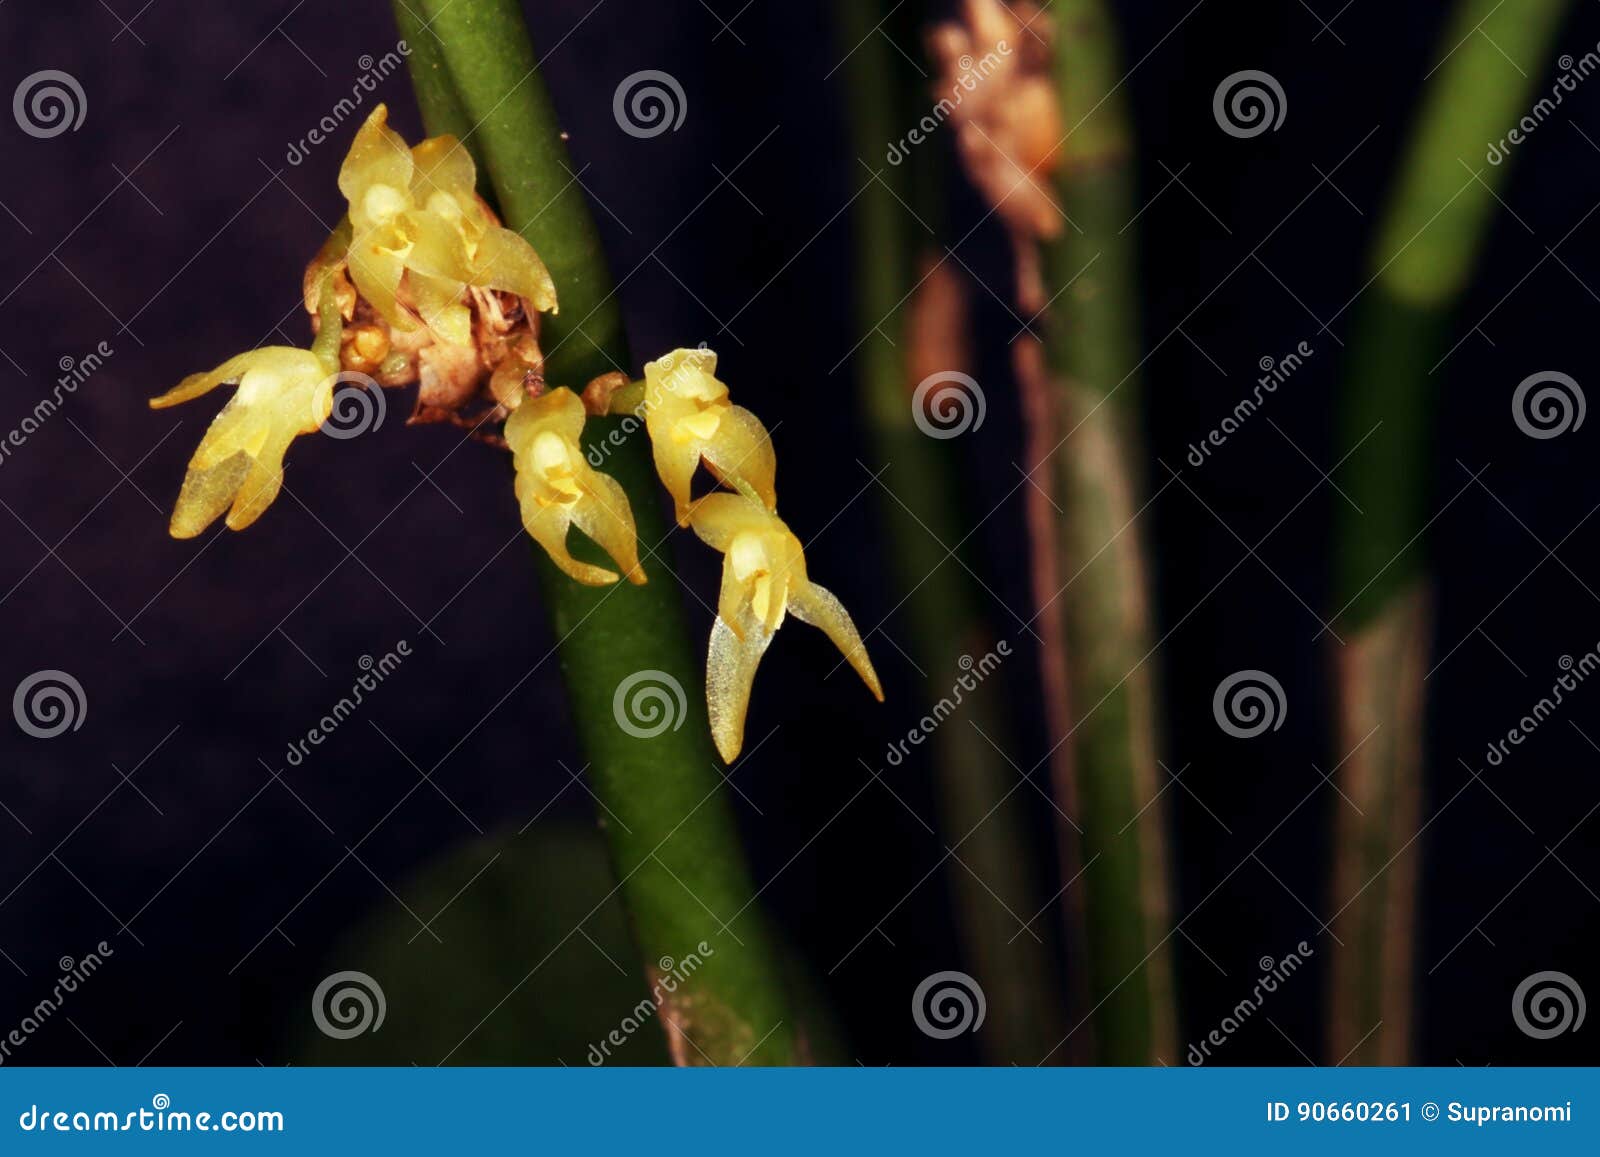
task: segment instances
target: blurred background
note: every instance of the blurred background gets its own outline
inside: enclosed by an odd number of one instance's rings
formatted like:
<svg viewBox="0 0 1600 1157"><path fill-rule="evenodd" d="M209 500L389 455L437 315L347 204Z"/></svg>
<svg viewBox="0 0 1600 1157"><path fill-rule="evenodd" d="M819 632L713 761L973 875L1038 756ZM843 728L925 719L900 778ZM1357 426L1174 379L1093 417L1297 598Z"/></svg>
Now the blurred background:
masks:
<svg viewBox="0 0 1600 1157"><path fill-rule="evenodd" d="M109 946L101 969L3 1060L12 1064L581 1063L646 993L611 886L503 456L446 427L402 428L410 399L391 394L385 424L353 441L301 440L290 453L286 493L250 532L171 541L165 520L212 403L153 413L144 400L241 349L306 341L300 274L343 208L334 177L357 120L307 148L306 135L396 44L387 3L12 0L0 8L5 92L45 68L70 73L86 96L83 124L46 140L0 123L0 428L11 430L102 342L109 353L58 411L0 459L0 692L53 669L82 685L81 726L48 740L0 728L0 1035L52 993L61 962ZM1332 790L1327 647L1330 421L1350 306L1371 274L1362 258L1449 6L1132 0L1116 5L1136 120L1150 474L1183 473L1144 513L1154 552L1165 761L1187 790L1170 790L1182 1045L1205 1037L1251 989L1259 961L1308 943L1310 963L1213 1055L1214 1064L1302 1064L1323 1058ZM788 520L807 540L811 574L841 596L868 637L889 701L875 706L817 632L787 631L764 663L732 792L761 895L808 999L831 1007L842 1058L869 1065L975 1063L976 1037L930 1038L910 1015L912 992L930 973L967 968L951 918L955 873L922 746L896 766L886 752L929 708L883 553L876 462L854 417L850 202L884 159L849 147L840 42L822 3L542 0L526 8L617 276L636 358L704 342L721 354L720 376L775 429ZM1594 1028L1540 1041L1519 1032L1509 1005L1523 977L1554 969L1600 991L1600 685L1585 685L1498 767L1485 753L1600 636L1597 422L1539 441L1511 421L1511 392L1534 371L1560 370L1591 386L1600 300L1600 82L1579 88L1516 154L1501 213L1443 361L1430 551L1439 585L1428 711L1417 965L1417 1059L1438 1065L1595 1062ZM944 239L970 289L986 421L954 443L991 625L1014 651L997 673L1015 713L1006 755L1038 788L1016 795L1046 850L1061 833L1049 788L1019 476L1023 430L1008 354L1019 327L1006 237L953 167ZM388 997L384 1028L348 1046L317 1031L309 1007L319 982L345 968L370 972ZM1246 68L1279 77L1289 104L1281 130L1246 141L1218 132L1210 100L1220 78ZM1284 726L1246 743L1218 729L1212 691L1242 667L1271 671L1285 689ZM646 140L622 131L611 105L620 81L646 68L671 72L686 94L682 126ZM1185 456L1254 385L1258 363L1306 344L1313 352L1257 420L1197 468ZM403 639L411 653L329 741L292 766L286 748ZM679 576L709 602L721 560L681 532L670 545ZM402 134L423 136L403 67L376 82ZM1600 42L1600 9L1577 5L1557 50L1580 56ZM1058 905L1016 916L1060 952ZM617 1059L660 1061L660 1035L647 1026ZM1049 854L1036 866L1043 897L1062 886ZM699 638L710 615L688 600Z"/></svg>

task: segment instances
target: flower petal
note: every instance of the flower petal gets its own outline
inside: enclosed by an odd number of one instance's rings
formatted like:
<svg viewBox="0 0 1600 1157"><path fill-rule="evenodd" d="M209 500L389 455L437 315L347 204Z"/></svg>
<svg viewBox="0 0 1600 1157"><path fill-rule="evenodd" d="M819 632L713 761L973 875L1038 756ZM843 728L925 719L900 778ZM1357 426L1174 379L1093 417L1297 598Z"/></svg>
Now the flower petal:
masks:
<svg viewBox="0 0 1600 1157"><path fill-rule="evenodd" d="M730 406L721 412L721 418L715 435L702 445L701 452L708 466L722 481L739 480L746 482L761 498L769 511L776 508L775 481L776 461L774 448L767 430L755 415L744 407Z"/></svg>
<svg viewBox="0 0 1600 1157"><path fill-rule="evenodd" d="M460 300L465 288L460 282L426 275L413 268L408 275L412 298L429 328L441 339L452 344L466 346L472 343L470 310Z"/></svg>
<svg viewBox="0 0 1600 1157"><path fill-rule="evenodd" d="M483 234L473 255L473 285L515 294L526 299L539 312L557 312L557 298L553 279L533 246L517 232L496 226Z"/></svg>
<svg viewBox="0 0 1600 1157"><path fill-rule="evenodd" d="M602 586L617 582L619 577L615 572L578 560L572 556L567 546L567 536L573 520L571 506L559 503L543 504L532 494L519 485L518 496L521 501L523 524L527 532L546 552L554 564L570 577L585 585Z"/></svg>
<svg viewBox="0 0 1600 1157"><path fill-rule="evenodd" d="M209 470L240 452L253 458L267 440L272 430L272 417L265 407L245 404L236 393L216 416L208 427L190 463L192 469Z"/></svg>
<svg viewBox="0 0 1600 1157"><path fill-rule="evenodd" d="M275 500L281 489L283 477L283 458L295 434L276 430L252 461L250 468L241 483L226 522L230 530L239 531L253 524Z"/></svg>
<svg viewBox="0 0 1600 1157"><path fill-rule="evenodd" d="M714 377L718 358L714 351L698 348L679 348L645 365L646 380L670 391L671 387L667 380L677 373L697 373Z"/></svg>
<svg viewBox="0 0 1600 1157"><path fill-rule="evenodd" d="M668 438L652 439L652 451L657 474L673 500L675 517L679 526L689 526L692 501L692 480L700 460L698 445L678 443ZM647 410L647 429L649 425L649 415Z"/></svg>
<svg viewBox="0 0 1600 1157"><path fill-rule="evenodd" d="M442 193L456 199L464 210L475 198L476 171L471 155L455 136L448 134L424 140L410 150L415 167L411 187L417 203L425 205L434 193Z"/></svg>
<svg viewBox="0 0 1600 1157"><path fill-rule="evenodd" d="M571 507L572 522L615 561L629 581L637 585L644 585L646 577L639 564L636 525L626 493L615 479L585 465L582 484L585 494Z"/></svg>
<svg viewBox="0 0 1600 1157"><path fill-rule="evenodd" d="M169 525L169 532L174 539L187 539L198 536L229 508L251 466L251 458L241 451L208 468L198 468L192 464L186 474Z"/></svg>
<svg viewBox="0 0 1600 1157"><path fill-rule="evenodd" d="M365 194L372 186L383 185L399 190L409 190L414 166L411 151L399 135L387 127L387 108L380 103L359 129L341 166L338 178L338 186L350 205L352 218L359 227L363 223Z"/></svg>
<svg viewBox="0 0 1600 1157"><path fill-rule="evenodd" d="M741 617L737 631L719 615L712 627L707 664L707 702L714 743L725 762L732 764L741 750L750 696L757 667L773 636L752 613Z"/></svg>
<svg viewBox="0 0 1600 1157"><path fill-rule="evenodd" d="M209 372L188 375L175 387L158 397L150 399L149 406L153 409L167 408L200 397L222 384L237 381L249 367L258 351L251 351L231 358Z"/></svg>
<svg viewBox="0 0 1600 1157"><path fill-rule="evenodd" d="M582 400L568 387L560 387L535 398L528 399L513 412L507 421L504 434L515 455L526 454L540 430L551 429L570 441L576 441L580 436L586 416Z"/></svg>
<svg viewBox="0 0 1600 1157"><path fill-rule="evenodd" d="M735 536L742 533L766 533L783 524L758 504L739 494L717 492L693 502L689 518L686 522L703 542L717 550L727 552Z"/></svg>
<svg viewBox="0 0 1600 1157"><path fill-rule="evenodd" d="M378 242L392 239L387 236L358 237L350 249L348 271L359 292L387 322L396 329L409 332L417 329L417 321L399 303L397 295L401 278L405 271L404 257L394 249ZM391 232L386 229L378 232L384 234Z"/></svg>
<svg viewBox="0 0 1600 1157"><path fill-rule="evenodd" d="M581 399L568 388L562 387L523 402L508 419L504 433L516 466L515 488L526 529L567 575L591 586L617 582L618 574L573 558L567 547L568 532L574 525L606 552L635 584L646 579L638 564L636 527L627 496L618 482L592 468L582 452L580 437L587 416Z"/></svg>
<svg viewBox="0 0 1600 1157"><path fill-rule="evenodd" d="M459 229L431 212L411 210L401 216L402 229L411 246L405 255L405 265L409 268L437 278L452 280L464 284L472 278L473 272L465 241Z"/></svg>
<svg viewBox="0 0 1600 1157"><path fill-rule="evenodd" d="M789 593L789 607L797 618L822 630L841 652L880 703L884 698L882 687L858 631L845 608L833 594L817 584L803 579L792 584Z"/></svg>

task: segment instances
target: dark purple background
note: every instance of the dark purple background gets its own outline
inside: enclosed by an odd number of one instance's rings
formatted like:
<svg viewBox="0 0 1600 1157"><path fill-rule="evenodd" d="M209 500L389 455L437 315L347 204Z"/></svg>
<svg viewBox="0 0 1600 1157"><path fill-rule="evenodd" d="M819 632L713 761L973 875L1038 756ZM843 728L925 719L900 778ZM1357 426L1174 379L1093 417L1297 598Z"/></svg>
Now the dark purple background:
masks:
<svg viewBox="0 0 1600 1157"><path fill-rule="evenodd" d="M398 396L382 429L344 444L307 439L291 452L285 495L249 533L173 542L164 527L185 464L215 405L152 413L144 399L255 343L303 343L299 273L342 208L333 179L355 121L294 168L284 154L395 41L386 5L12 0L0 8L4 93L40 68L70 71L89 98L81 130L41 141L0 122L0 429L18 424L70 359L106 340L116 352L55 418L0 465L0 690L45 667L70 671L88 695L84 727L50 742L0 729L0 1033L50 990L56 960L109 940L116 957L11 1063L273 1063L291 1059L338 938L369 914L406 918L388 889L481 830L515 833L559 795L538 823L591 822L592 803L559 765L579 766L541 611L503 460L447 428L403 429ZM1327 652L1301 599L1326 614L1331 404L1349 303L1369 277L1362 256L1423 75L1436 59L1442 4L1141 2L1119 4L1139 128L1151 456L1185 473L1154 505L1167 761L1192 792L1168 791L1176 825L1184 1042L1202 1036L1248 991L1257 959L1311 939L1317 968L1228 1044L1222 1063L1321 1061L1328 823L1340 802L1327 786L1258 846L1337 759L1325 722ZM533 29L619 277L636 354L707 341L741 400L781 428L786 517L807 537L839 515L808 551L812 568L869 628L891 701L876 709L812 631L786 631L759 680L749 734L779 733L738 771L739 806L764 903L839 1009L852 1055L867 1063L972 1061L971 1042L926 1039L906 1015L911 990L929 972L962 966L950 920L945 849L881 786L856 794L869 765L924 709L884 565L878 510L842 358L860 339L849 314L849 200L867 173L845 144L839 56L822 3L554 0L530 6ZM1420 960L1420 1058L1440 1065L1594 1060L1594 1028L1549 1043L1527 1040L1510 1021L1511 989L1531 971L1565 970L1595 994L1599 868L1596 687L1587 687L1502 768L1485 769L1483 749L1600 638L1595 421L1553 442L1526 439L1510 421L1510 391L1532 371L1560 368L1594 392L1593 338L1600 311L1600 82L1589 82L1520 150L1485 260L1450 340L1473 332L1443 367L1437 507L1459 492L1429 531L1441 583L1429 739ZM1017 467L1021 431L1004 346L1014 333L1002 234L958 188L947 240L975 275L989 421L959 442L974 517L998 508L969 545L993 592L992 622L1020 648L1003 673L1017 709L1015 762L1034 769L1046 751L1034 682ZM1268 413L1197 471L1184 454L1248 390L1261 356L1280 357L1304 339L1317 351ZM405 638L415 655L304 767L283 769L284 746L348 690L360 659ZM1290 95L1283 129L1246 142L1219 133L1209 103L1220 78L1245 67L1272 71ZM1211 690L1242 666L1275 672L1290 704L1284 729L1247 744L1219 733ZM681 131L637 141L611 119L617 82L648 67L678 76L689 100ZM927 763L914 759L885 777L915 812L935 815ZM1580 55L1600 40L1600 10L1581 4L1557 50ZM680 573L709 599L717 561L679 535ZM380 89L402 133L421 135L403 70ZM1312 496L1249 558L1246 553L1310 490ZM489 1014L501 991L464 994Z"/></svg>

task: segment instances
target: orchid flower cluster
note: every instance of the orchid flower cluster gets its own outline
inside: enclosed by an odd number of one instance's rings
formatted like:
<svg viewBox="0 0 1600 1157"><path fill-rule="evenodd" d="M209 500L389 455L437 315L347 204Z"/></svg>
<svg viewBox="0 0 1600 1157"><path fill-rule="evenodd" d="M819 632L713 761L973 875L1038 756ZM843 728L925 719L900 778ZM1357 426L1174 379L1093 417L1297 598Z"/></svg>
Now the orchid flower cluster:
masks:
<svg viewBox="0 0 1600 1157"><path fill-rule="evenodd" d="M556 286L534 248L519 234L504 227L476 190L475 164L457 139L443 135L410 147L387 124L387 109L379 104L358 132L338 176L349 210L307 269L303 294L316 336L311 348L265 347L234 357L150 401L155 409L190 401L226 383L237 386L191 459L169 526L174 538L196 537L225 513L228 528L241 531L261 516L281 491L285 453L296 436L318 432L333 411L335 385L354 381L366 390L419 384L414 422L453 421L510 450L515 464L515 489L525 530L568 578L584 585L644 584L635 520L624 488L585 457L581 436L590 418L642 410L657 472L672 500L676 520L725 556L707 664L707 701L714 742L725 761L738 757L756 667L788 614L825 632L880 702L884 694L858 631L839 599L808 578L802 543L776 513L776 456L769 433L753 412L732 403L709 349L680 349L646 365L644 382L628 385L619 373L595 380L581 391L546 384L538 340L540 314L558 312ZM574 527L605 552L617 570L579 560L567 547ZM692 485L701 465L722 488L695 499ZM482 434L487 423L502 421L504 439Z"/></svg>

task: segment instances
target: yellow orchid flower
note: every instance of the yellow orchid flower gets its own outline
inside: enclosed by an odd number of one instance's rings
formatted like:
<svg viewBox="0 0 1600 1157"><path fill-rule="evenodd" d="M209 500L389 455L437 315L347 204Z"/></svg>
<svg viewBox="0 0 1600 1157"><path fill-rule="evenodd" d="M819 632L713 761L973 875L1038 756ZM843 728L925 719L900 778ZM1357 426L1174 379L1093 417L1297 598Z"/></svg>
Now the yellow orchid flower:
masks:
<svg viewBox="0 0 1600 1157"><path fill-rule="evenodd" d="M534 249L521 235L500 226L475 192L475 168L468 152L451 135L426 140L412 150L386 123L387 108L380 103L359 130L339 171L338 185L348 202L353 235L347 254L350 278L363 296L394 329L413 331L416 322L401 305L401 281L431 330L450 343L470 343L470 313L461 300L467 285L521 295L539 312L556 310L554 282Z"/></svg>
<svg viewBox="0 0 1600 1157"><path fill-rule="evenodd" d="M767 430L751 411L730 403L727 386L715 377L717 354L704 349L679 349L645 365L646 424L659 476L673 498L678 525L688 526L692 478L702 459L718 478L732 485L741 480L750 487L770 511L775 508L775 453Z"/></svg>
<svg viewBox="0 0 1600 1157"><path fill-rule="evenodd" d="M575 525L615 561L631 583L642 584L647 580L638 562L636 528L631 508L621 484L590 466L578 441L587 415L581 399L569 389L563 387L523 401L506 422L505 437L513 453L516 470L515 489L526 531L550 556L558 568L582 584L599 586L617 582L617 573L573 558L566 545L569 529Z"/></svg>
<svg viewBox="0 0 1600 1157"><path fill-rule="evenodd" d="M228 508L227 527L241 531L259 518L280 492L285 451L296 436L315 432L331 413L334 375L318 354L303 348L266 347L238 355L207 373L189 375L178 386L148 403L157 410L197 398L224 383L238 383L237 391L212 422L190 463L170 522L170 535L180 539L196 537Z"/></svg>
<svg viewBox="0 0 1600 1157"><path fill-rule="evenodd" d="M714 742L725 761L732 763L741 749L749 699L757 666L787 613L824 631L881 703L883 690L860 636L846 609L832 593L808 580L802 544L781 519L754 498L741 494L715 493L693 503L689 522L702 540L725 555L717 618L712 629L707 667L707 699Z"/></svg>

